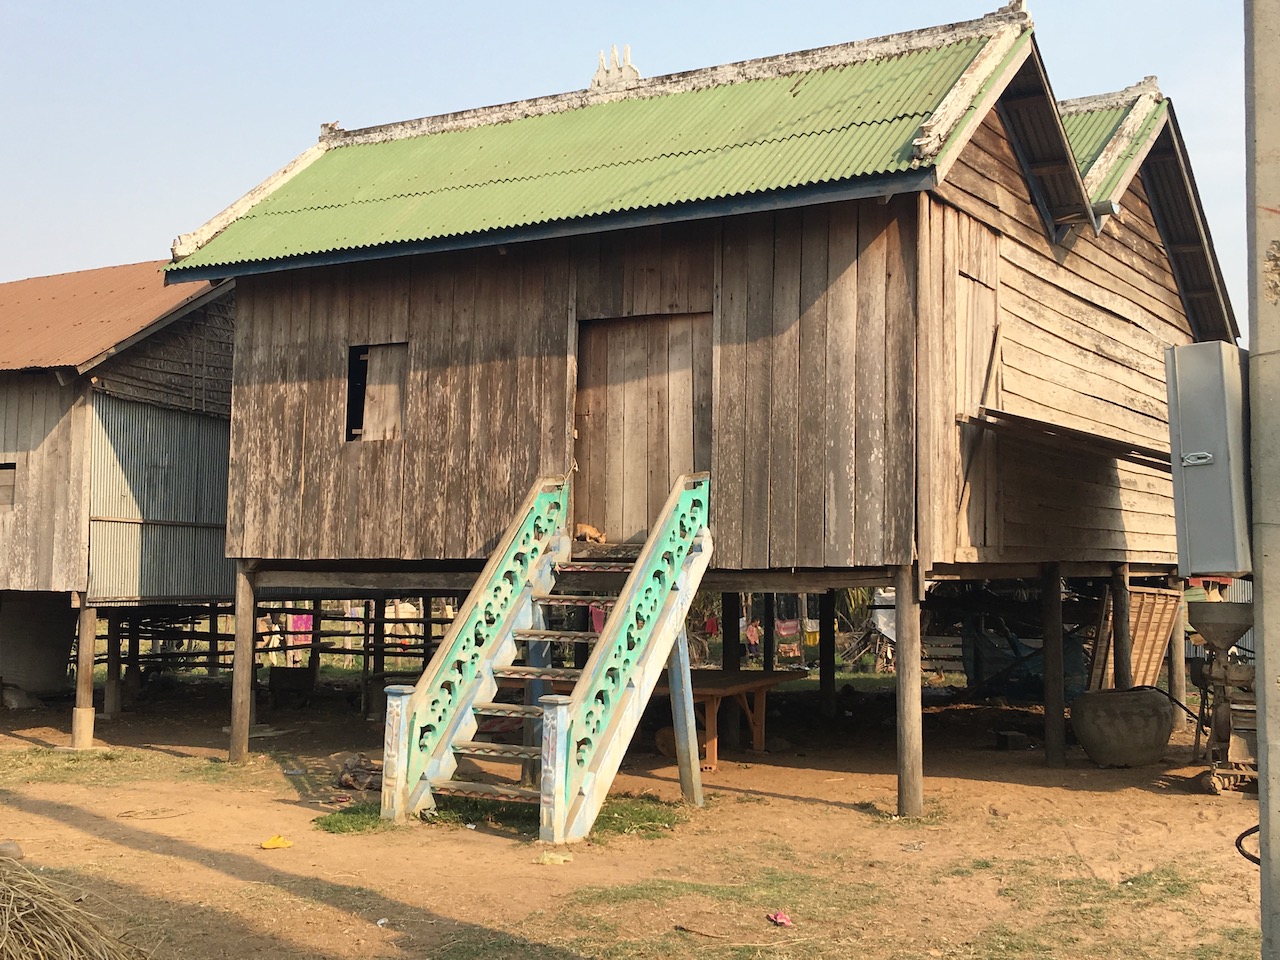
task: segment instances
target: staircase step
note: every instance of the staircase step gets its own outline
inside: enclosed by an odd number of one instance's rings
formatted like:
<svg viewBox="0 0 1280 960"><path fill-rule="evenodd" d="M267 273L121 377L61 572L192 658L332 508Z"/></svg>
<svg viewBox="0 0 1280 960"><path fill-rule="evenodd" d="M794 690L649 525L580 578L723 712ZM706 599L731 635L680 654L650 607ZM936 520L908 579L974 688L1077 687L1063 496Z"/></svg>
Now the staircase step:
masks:
<svg viewBox="0 0 1280 960"><path fill-rule="evenodd" d="M617 597L563 594L541 594L532 597L533 602L548 606L587 606L596 605L602 607L613 607L617 601Z"/></svg>
<svg viewBox="0 0 1280 960"><path fill-rule="evenodd" d="M540 640L556 642L593 643L600 637L599 633L586 631L559 631L549 630L515 629L512 634L516 639L525 641Z"/></svg>
<svg viewBox="0 0 1280 960"><path fill-rule="evenodd" d="M634 563L622 561L576 561L555 564L557 573L607 573L630 574L634 568Z"/></svg>
<svg viewBox="0 0 1280 960"><path fill-rule="evenodd" d="M472 707L474 713L481 716L520 718L539 719L543 713L541 706L509 703L483 702L485 703L474 703Z"/></svg>
<svg viewBox="0 0 1280 960"><path fill-rule="evenodd" d="M451 796L488 799L511 802L539 803L541 798L539 790L512 785L477 782L451 781L430 784L432 793L437 796Z"/></svg>
<svg viewBox="0 0 1280 960"><path fill-rule="evenodd" d="M541 744L533 745L512 744L478 741L459 741L454 743L452 748L454 753L469 756L510 759L539 759L542 754Z"/></svg>
<svg viewBox="0 0 1280 960"><path fill-rule="evenodd" d="M506 667L497 667L493 669L494 678L505 679L530 680L569 680L576 681L581 675L582 670L569 668L538 667L528 666L510 666Z"/></svg>

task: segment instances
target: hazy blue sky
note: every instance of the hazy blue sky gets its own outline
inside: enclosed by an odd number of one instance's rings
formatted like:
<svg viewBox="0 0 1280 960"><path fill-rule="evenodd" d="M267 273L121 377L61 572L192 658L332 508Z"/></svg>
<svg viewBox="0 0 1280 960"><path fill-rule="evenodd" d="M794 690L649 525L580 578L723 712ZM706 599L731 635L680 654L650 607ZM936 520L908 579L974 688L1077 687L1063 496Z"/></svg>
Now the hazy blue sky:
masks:
<svg viewBox="0 0 1280 960"><path fill-rule="evenodd" d="M546 2L242 2L0 2L0 175L0 281L167 256L174 235L192 230L315 141L322 121L339 121L347 129L585 87L602 46L630 43L634 63L649 76L978 17L1000 5L998 0L894 0L887 2L796 0L786 3L651 0L630 4ZM1220 0L1032 0L1029 7L1056 96L1066 98L1118 89L1154 73L1175 105L1238 315L1244 327L1245 289L1242 4Z"/></svg>

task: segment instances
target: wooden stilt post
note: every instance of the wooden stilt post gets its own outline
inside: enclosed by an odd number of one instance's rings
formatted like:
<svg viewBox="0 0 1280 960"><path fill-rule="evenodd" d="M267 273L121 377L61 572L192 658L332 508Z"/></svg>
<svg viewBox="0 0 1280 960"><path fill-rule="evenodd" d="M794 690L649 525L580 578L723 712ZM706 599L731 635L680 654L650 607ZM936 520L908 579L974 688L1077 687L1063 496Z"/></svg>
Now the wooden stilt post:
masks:
<svg viewBox="0 0 1280 960"><path fill-rule="evenodd" d="M366 719L383 719L385 704L382 694L385 684L386 662L386 597L380 594L374 601L374 612L373 624L371 677L370 692L373 699L366 712Z"/></svg>
<svg viewBox="0 0 1280 960"><path fill-rule="evenodd" d="M97 626L97 610L87 605L87 595L82 593L78 595L79 607L77 646L76 700L73 710L71 748L77 750L89 749L93 747L95 713L93 703L93 681Z"/></svg>
<svg viewBox="0 0 1280 960"><path fill-rule="evenodd" d="M141 689L142 681L140 659L140 627L137 609L130 612L127 631L127 652L125 678L125 688L130 699L137 696Z"/></svg>
<svg viewBox="0 0 1280 960"><path fill-rule="evenodd" d="M249 757L249 736L251 724L256 660L255 637L256 632L253 575L245 561L237 561L235 588L235 632L233 664L231 733L228 759L232 763L248 762Z"/></svg>
<svg viewBox="0 0 1280 960"><path fill-rule="evenodd" d="M722 593L722 620L721 624L722 646L722 670L727 673L739 673L741 668L741 636L742 598L740 593ZM738 749L741 744L741 708L735 698L725 698L720 707L719 725L723 746L729 749Z"/></svg>
<svg viewBox="0 0 1280 960"><path fill-rule="evenodd" d="M835 606L836 597L835 591L829 589L819 596L819 673L820 707L823 718L830 720L837 716L838 706L835 676L836 670Z"/></svg>
<svg viewBox="0 0 1280 960"><path fill-rule="evenodd" d="M1127 690L1133 687L1132 656L1132 642L1130 626L1129 564L1118 564L1114 567L1110 585L1112 604L1112 647L1114 662L1114 684L1116 689Z"/></svg>
<svg viewBox="0 0 1280 960"><path fill-rule="evenodd" d="M673 717L674 735L682 794L685 801L700 807L704 804L697 740L696 724L690 675L688 644L687 634L681 630L668 660L668 681Z"/></svg>
<svg viewBox="0 0 1280 960"><path fill-rule="evenodd" d="M103 708L103 717L109 719L118 717L122 711L120 612L112 609L107 616L107 669L104 687Z"/></svg>
<svg viewBox="0 0 1280 960"><path fill-rule="evenodd" d="M308 660L308 668L313 688L318 681L321 663L321 624L323 609L321 600L313 600L311 604L311 622L310 645Z"/></svg>
<svg viewBox="0 0 1280 960"><path fill-rule="evenodd" d="M1174 623L1169 643L1168 662L1168 687L1170 695L1181 704L1185 704L1187 700L1187 677L1185 657L1185 623L1186 611L1185 602L1180 602ZM1175 729L1181 729L1186 723L1186 715L1179 707L1174 707ZM1174 577L1169 580L1169 588L1182 592L1184 588L1184 580Z"/></svg>
<svg viewBox="0 0 1280 960"><path fill-rule="evenodd" d="M762 657L763 669L767 671L775 670L776 664L776 594L769 593L764 595L764 618L762 644Z"/></svg>
<svg viewBox="0 0 1280 960"><path fill-rule="evenodd" d="M1045 736L1045 762L1052 767L1064 767L1066 759L1065 678L1061 566L1056 562L1043 565L1041 580L1041 602L1043 637Z"/></svg>
<svg viewBox="0 0 1280 960"><path fill-rule="evenodd" d="M898 815L905 817L920 817L923 813L923 773L920 608L916 587L916 573L915 564L896 567L895 597L896 615L897 749L898 777Z"/></svg>
<svg viewBox="0 0 1280 960"><path fill-rule="evenodd" d="M219 605L215 602L209 605L208 650L206 664L206 672L209 677L216 677L220 675L219 622Z"/></svg>

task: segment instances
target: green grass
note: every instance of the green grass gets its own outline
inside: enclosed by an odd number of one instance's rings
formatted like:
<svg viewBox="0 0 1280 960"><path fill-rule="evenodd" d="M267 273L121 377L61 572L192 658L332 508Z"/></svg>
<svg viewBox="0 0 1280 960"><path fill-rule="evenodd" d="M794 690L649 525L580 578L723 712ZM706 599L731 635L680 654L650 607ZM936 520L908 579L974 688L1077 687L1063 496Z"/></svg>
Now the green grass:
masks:
<svg viewBox="0 0 1280 960"><path fill-rule="evenodd" d="M606 800L598 816L591 835L592 839L599 841L618 836L635 836L645 839L657 839L668 835L689 816L683 805L664 801L650 795L619 794L611 796ZM424 816L427 822L456 828L482 825L493 831L532 839L538 836L540 824L540 812L537 805L460 797L440 797L435 811Z"/></svg>
<svg viewBox="0 0 1280 960"><path fill-rule="evenodd" d="M378 832L396 828L398 824L381 818L380 805L369 802L360 802L316 818L312 821L318 829L331 834L349 834Z"/></svg>
<svg viewBox="0 0 1280 960"><path fill-rule="evenodd" d="M638 836L644 839L657 839L668 835L688 817L683 805L663 801L651 795L638 795L622 794L609 797L604 804L593 828L593 838L623 835Z"/></svg>

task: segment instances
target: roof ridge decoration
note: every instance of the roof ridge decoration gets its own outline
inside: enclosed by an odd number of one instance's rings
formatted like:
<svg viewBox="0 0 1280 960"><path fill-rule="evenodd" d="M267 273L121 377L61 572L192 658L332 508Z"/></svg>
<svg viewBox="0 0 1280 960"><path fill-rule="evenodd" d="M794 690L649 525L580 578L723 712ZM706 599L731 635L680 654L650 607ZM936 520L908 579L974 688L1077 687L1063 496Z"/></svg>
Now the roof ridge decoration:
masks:
<svg viewBox="0 0 1280 960"><path fill-rule="evenodd" d="M581 90L347 131L330 124L323 129L320 142L329 148L390 141L500 123L624 99L652 97L824 69L892 57L980 37L992 38L1007 31L1014 38L1034 26L1021 1L1015 1L979 19L886 35L878 37L631 81L619 86Z"/></svg>

